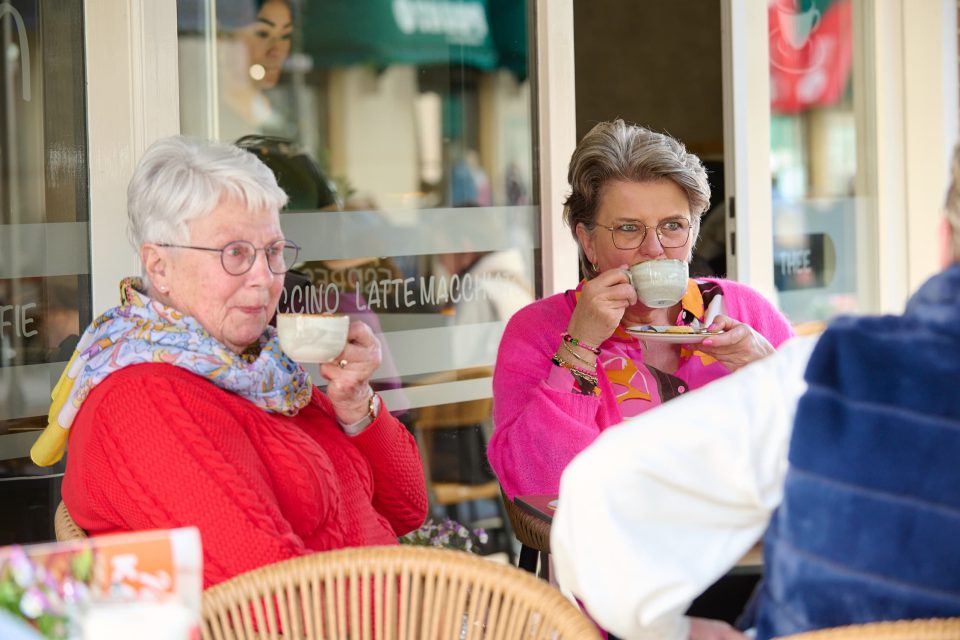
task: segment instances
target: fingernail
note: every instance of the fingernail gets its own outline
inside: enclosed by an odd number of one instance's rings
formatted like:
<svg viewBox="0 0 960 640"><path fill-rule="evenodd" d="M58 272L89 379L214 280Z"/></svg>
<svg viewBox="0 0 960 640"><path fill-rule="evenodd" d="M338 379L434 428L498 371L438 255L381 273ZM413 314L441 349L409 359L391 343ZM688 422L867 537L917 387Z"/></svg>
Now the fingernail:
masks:
<svg viewBox="0 0 960 640"><path fill-rule="evenodd" d="M703 346L708 347L712 346L713 344L713 340L711 339L706 339L702 341Z"/></svg>

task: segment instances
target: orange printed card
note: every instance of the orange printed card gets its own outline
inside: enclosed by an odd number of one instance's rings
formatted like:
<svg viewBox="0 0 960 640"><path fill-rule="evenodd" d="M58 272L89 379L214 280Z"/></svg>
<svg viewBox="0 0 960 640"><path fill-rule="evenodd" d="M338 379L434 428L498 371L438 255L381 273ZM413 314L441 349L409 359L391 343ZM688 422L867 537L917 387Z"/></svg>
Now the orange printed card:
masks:
<svg viewBox="0 0 960 640"><path fill-rule="evenodd" d="M202 583L202 556L199 532L193 528L126 533L37 545L0 547L0 607L18 613L45 638L56 640L75 635L77 625L83 625L83 618L118 628L124 616L129 617L132 607L139 603L141 615L145 604L166 606L163 614L193 635L198 629Z"/></svg>

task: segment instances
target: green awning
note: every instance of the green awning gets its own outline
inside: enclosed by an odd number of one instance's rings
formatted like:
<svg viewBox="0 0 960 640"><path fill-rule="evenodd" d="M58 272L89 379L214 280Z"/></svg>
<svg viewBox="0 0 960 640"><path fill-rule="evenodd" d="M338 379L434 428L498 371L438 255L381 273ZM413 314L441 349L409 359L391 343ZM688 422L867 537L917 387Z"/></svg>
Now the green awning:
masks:
<svg viewBox="0 0 960 640"><path fill-rule="evenodd" d="M489 15L494 45L498 53L498 67L510 69L520 80L526 79L528 72L528 4L527 0L488 0Z"/></svg>
<svg viewBox="0 0 960 640"><path fill-rule="evenodd" d="M517 72L518 60L522 58L524 76L526 64L526 0L327 0L320 2L315 0L303 3L303 49L317 66L337 66L366 64L383 67L392 64L463 64L483 69L506 66ZM499 24L493 24L492 13L496 15Z"/></svg>

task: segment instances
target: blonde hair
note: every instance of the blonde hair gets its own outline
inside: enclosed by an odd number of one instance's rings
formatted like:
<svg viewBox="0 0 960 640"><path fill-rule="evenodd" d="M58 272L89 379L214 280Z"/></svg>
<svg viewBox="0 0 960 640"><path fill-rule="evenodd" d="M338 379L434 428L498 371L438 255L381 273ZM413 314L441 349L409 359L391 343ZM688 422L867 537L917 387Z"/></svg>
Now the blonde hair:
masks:
<svg viewBox="0 0 960 640"><path fill-rule="evenodd" d="M944 212L951 230L951 249L953 261L960 261L960 143L955 148L952 158L950 170L950 178L944 205Z"/></svg>

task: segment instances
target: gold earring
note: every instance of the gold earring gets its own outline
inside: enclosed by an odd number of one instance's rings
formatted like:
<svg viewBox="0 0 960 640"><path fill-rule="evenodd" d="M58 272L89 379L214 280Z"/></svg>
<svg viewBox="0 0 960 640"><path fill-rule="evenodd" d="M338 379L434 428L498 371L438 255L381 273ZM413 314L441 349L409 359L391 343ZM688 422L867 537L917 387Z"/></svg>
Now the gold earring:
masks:
<svg viewBox="0 0 960 640"><path fill-rule="evenodd" d="M599 274L599 266L597 262L594 262L590 264L594 272Z"/></svg>

